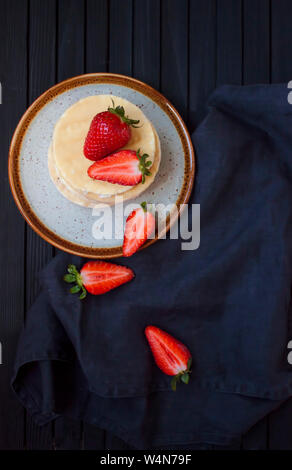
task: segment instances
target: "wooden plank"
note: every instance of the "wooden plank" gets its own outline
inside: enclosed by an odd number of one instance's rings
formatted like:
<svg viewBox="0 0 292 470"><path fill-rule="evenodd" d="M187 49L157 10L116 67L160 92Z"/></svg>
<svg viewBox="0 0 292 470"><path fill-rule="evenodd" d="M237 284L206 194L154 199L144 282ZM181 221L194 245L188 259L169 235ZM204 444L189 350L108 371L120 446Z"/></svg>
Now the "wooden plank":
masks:
<svg viewBox="0 0 292 470"><path fill-rule="evenodd" d="M161 91L174 105L185 120L187 119L188 111L188 23L189 5L187 0L182 0L178 2L175 0L169 0L161 2Z"/></svg>
<svg viewBox="0 0 292 470"><path fill-rule="evenodd" d="M57 47L57 73L56 77L58 82L77 75L83 74L85 69L85 27L86 3L82 0L63 0L58 2ZM82 438L82 424L65 418L60 418L55 422L54 431L54 447L57 449L80 449Z"/></svg>
<svg viewBox="0 0 292 470"><path fill-rule="evenodd" d="M82 0L63 0L58 3L58 81L84 73L84 68L85 56L84 52L85 48L85 2Z"/></svg>
<svg viewBox="0 0 292 470"><path fill-rule="evenodd" d="M54 446L55 450L80 450L82 447L83 432L83 428L80 423L70 419L61 417L56 420L55 425L55 437Z"/></svg>
<svg viewBox="0 0 292 470"><path fill-rule="evenodd" d="M244 68L243 73L243 80L244 84L269 83L270 79L270 6L268 0L244 0L243 5L244 44L243 49L243 64Z"/></svg>
<svg viewBox="0 0 292 470"><path fill-rule="evenodd" d="M27 415L26 424L26 449L31 450L51 450L53 447L53 424L48 424L40 427L36 425L29 415Z"/></svg>
<svg viewBox="0 0 292 470"><path fill-rule="evenodd" d="M0 104L1 151L0 165L2 177L2 182L0 190L0 224L2 228L0 236L1 245L0 260L2 268L0 274L2 293L0 301L0 340L3 348L2 355L3 363L0 367L0 449L22 449L25 445L25 416L23 408L13 394L9 386L12 374L15 356L15 351L20 331L23 325L24 314L25 270L24 250L25 240L25 224L16 207L12 198L8 182L7 169L7 159L9 146L12 135L19 119L25 110L27 98L27 1L3 0L1 4L0 27L0 79L2 86L2 104Z"/></svg>
<svg viewBox="0 0 292 470"><path fill-rule="evenodd" d="M134 2L134 21L133 42L134 46L133 55L133 75L134 77L143 81L155 88L159 89L160 85L160 0L146 0L142 2Z"/></svg>
<svg viewBox="0 0 292 470"><path fill-rule="evenodd" d="M132 74L132 55L133 51L132 46L133 24L133 4L132 0L110 0L109 21L109 72L125 74L131 76ZM104 443L106 449L112 450L127 449L126 444L120 439L106 431Z"/></svg>
<svg viewBox="0 0 292 470"><path fill-rule="evenodd" d="M101 0L97 2L94 0L87 0L86 15L86 34L85 57L85 69L86 73L95 72L107 72L109 67L109 42L108 38L109 32L109 0ZM105 441L105 431L98 428L87 423L83 423L82 448L88 450L95 450L104 449Z"/></svg>
<svg viewBox="0 0 292 470"><path fill-rule="evenodd" d="M35 100L38 96L44 92L55 83L56 53L56 11L57 9L56 0L43 0L40 2L37 0L30 0L29 13L29 104Z"/></svg>
<svg viewBox="0 0 292 470"><path fill-rule="evenodd" d="M87 26L86 31L86 73L95 72L108 72L108 56L109 52L108 47L108 36L109 8L109 4L108 0L87 0L86 23Z"/></svg>
<svg viewBox="0 0 292 470"><path fill-rule="evenodd" d="M28 42L29 54L28 104L30 104L41 94L55 83L56 45L56 1L46 0L39 2L39 0L31 0L29 7L29 42ZM41 238L28 226L26 226L26 311L35 299L39 290L38 275L40 271L49 261L53 255L53 248ZM26 427L26 440L28 449L51 449L53 438L53 425L51 424L41 427L35 425L33 420L27 414Z"/></svg>
<svg viewBox="0 0 292 470"><path fill-rule="evenodd" d="M282 82L280 83L286 82L287 83L292 80L292 63L291 58L292 30L291 26L292 4L290 0L271 0L271 18L272 30L271 41L272 66L271 75L273 83Z"/></svg>
<svg viewBox="0 0 292 470"><path fill-rule="evenodd" d="M109 44L109 72L118 73L128 75L132 75L132 50L133 46L132 35L132 23L133 15L132 0L110 0L110 22L109 35L110 39Z"/></svg>
<svg viewBox="0 0 292 470"><path fill-rule="evenodd" d="M123 441L117 437L112 434L108 432L106 432L105 437L105 450L127 450L131 449L131 447Z"/></svg>
<svg viewBox="0 0 292 470"><path fill-rule="evenodd" d="M228 84L242 84L242 9L241 0L220 0L217 4L217 85Z"/></svg>
<svg viewBox="0 0 292 470"><path fill-rule="evenodd" d="M208 98L216 84L216 0L193 0L190 2L189 45L190 49L189 54L189 106L188 123L191 132L201 121L206 113L206 103Z"/></svg>

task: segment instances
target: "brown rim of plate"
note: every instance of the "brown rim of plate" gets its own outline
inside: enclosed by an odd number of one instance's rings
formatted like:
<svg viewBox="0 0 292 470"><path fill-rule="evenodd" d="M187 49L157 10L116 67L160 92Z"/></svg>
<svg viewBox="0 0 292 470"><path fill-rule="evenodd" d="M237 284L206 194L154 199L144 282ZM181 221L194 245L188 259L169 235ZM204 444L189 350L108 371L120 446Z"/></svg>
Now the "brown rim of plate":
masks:
<svg viewBox="0 0 292 470"><path fill-rule="evenodd" d="M183 185L176 201L177 211L177 217L167 217L165 228L152 239L148 240L141 249L145 248L164 236L179 216L182 210L181 205L187 204L192 191L195 171L195 165L194 150L189 133L183 120L171 103L160 93L150 86L136 79L124 75L109 73L91 73L70 78L53 86L36 99L26 111L20 120L13 135L9 151L8 168L9 182L14 199L22 215L36 233L49 243L62 250L72 254L89 258L113 258L122 256L122 246L110 248L93 248L73 243L57 235L47 227L43 223L32 210L22 188L19 165L21 145L26 132L31 122L45 105L60 94L74 88L91 84L104 83L123 86L133 89L153 100L167 115L175 126L180 138L184 152L185 164Z"/></svg>

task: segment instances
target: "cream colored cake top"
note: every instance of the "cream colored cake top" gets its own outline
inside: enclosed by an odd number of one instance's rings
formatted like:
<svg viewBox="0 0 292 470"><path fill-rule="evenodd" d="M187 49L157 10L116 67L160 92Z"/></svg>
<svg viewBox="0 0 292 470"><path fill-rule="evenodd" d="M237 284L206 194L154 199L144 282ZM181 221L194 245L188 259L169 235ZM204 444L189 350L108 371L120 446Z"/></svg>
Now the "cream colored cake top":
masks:
<svg viewBox="0 0 292 470"><path fill-rule="evenodd" d="M55 164L61 176L72 188L85 194L92 193L99 195L113 195L122 193L132 188L131 186L125 186L94 180L87 175L87 168L94 163L83 156L83 145L92 120L95 115L108 109L112 104L113 98L115 106L123 106L126 114L132 119L139 120L139 128L131 128L132 135L130 140L125 148L136 150L140 148L142 153L147 153L153 163L155 157L156 147L156 141L154 132L151 124L144 114L137 106L122 98L111 95L95 95L81 100L76 103L66 110L57 123L54 131L53 140L53 151Z"/></svg>
<svg viewBox="0 0 292 470"><path fill-rule="evenodd" d="M55 161L52 146L51 144L48 154L48 165L51 178L57 188L65 198L74 203L82 206L94 208L101 204L112 205L116 204L116 199L117 195L103 196L90 192L85 194L72 188L60 175L55 165ZM154 128L153 129L155 136L156 146L156 150L154 162L151 168L151 175L147 177L144 184L139 184L126 191L118 196L123 199L123 201L134 199L142 194L154 181L159 169L161 158L161 151L159 138Z"/></svg>

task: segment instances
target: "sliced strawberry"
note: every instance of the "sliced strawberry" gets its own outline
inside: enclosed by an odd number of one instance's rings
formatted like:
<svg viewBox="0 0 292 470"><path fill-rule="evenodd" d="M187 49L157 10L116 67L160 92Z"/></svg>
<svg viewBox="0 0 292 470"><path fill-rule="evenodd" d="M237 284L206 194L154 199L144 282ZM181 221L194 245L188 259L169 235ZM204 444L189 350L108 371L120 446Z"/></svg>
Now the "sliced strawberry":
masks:
<svg viewBox="0 0 292 470"><path fill-rule="evenodd" d="M172 389L175 391L177 382L180 380L187 385L189 381L189 375L191 372L190 368L192 363L191 353L185 345L164 331L157 327L153 326L146 326L145 333L157 365L166 375L174 376L171 382Z"/></svg>
<svg viewBox="0 0 292 470"><path fill-rule="evenodd" d="M76 293L81 291L80 299L86 298L86 291L94 295L98 295L103 294L133 279L134 275L133 271L126 267L103 261L89 261L84 265L79 273L76 267L73 265L68 265L68 274L64 275L64 280L69 283L75 282L75 284L70 290L71 293Z"/></svg>
<svg viewBox="0 0 292 470"><path fill-rule="evenodd" d="M155 219L154 215L150 212L146 210L146 204L145 202L140 205L143 207L133 210L126 220L126 223L124 235L123 250L123 256L128 257L134 254L145 242L149 238L153 232L155 228Z"/></svg>
<svg viewBox="0 0 292 470"><path fill-rule="evenodd" d="M94 117L91 123L87 136L85 140L83 152L86 158L96 161L102 158L120 148L124 147L129 141L131 137L131 126L136 128L139 121L137 120L133 120L126 116L124 108L120 106L115 107L113 101L113 107L109 107L107 111L101 112Z"/></svg>
<svg viewBox="0 0 292 470"><path fill-rule="evenodd" d="M97 180L106 181L111 183L129 186L133 186L141 182L145 183L145 177L151 174L148 168L151 164L151 161L146 161L149 156L147 154L141 155L139 150L136 152L132 150L122 150L112 154L92 164L88 169L88 175L92 178Z"/></svg>

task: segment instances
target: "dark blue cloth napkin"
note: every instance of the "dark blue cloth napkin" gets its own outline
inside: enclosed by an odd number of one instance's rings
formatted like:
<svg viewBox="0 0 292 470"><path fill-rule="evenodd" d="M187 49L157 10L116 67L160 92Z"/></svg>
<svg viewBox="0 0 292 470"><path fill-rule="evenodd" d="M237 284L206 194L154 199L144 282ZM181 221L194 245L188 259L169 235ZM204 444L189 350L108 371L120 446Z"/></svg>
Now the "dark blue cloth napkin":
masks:
<svg viewBox="0 0 292 470"><path fill-rule="evenodd" d="M81 266L84 260L65 254L57 255L41 274L44 289L27 315L25 328L20 339L12 386L21 401L40 425L62 414L88 421L115 434L137 448L172 446L179 448L197 443L228 445L236 440L254 424L292 395L292 370L287 360L288 342L291 338L292 193L292 107L287 100L288 88L284 85L243 87L225 86L216 90L210 98L208 114L193 136L197 162L195 186L191 202L201 204L201 242L198 250L181 252L181 240L162 240L126 260L115 260L132 268L137 275L134 281L100 297L88 296L84 302L68 293L68 286L61 280L69 262ZM155 365L144 335L144 329L149 323L160 327L188 345L194 358L193 371L189 385L180 384L175 393L171 391L169 379Z"/></svg>

